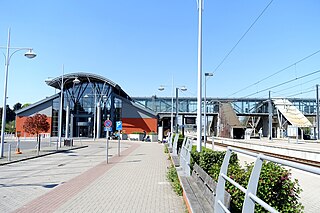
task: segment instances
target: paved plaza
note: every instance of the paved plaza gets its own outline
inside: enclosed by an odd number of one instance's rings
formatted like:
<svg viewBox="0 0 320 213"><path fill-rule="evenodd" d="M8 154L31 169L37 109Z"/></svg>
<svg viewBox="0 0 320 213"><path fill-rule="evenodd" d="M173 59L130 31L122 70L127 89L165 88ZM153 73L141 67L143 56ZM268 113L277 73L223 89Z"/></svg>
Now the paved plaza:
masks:
<svg viewBox="0 0 320 213"><path fill-rule="evenodd" d="M109 164L106 163L106 157L105 140L82 142L89 147L55 154L7 165L1 166L0 203L0 212L185 212L185 206L181 197L175 194L166 178L166 172L170 162L162 144L137 142L121 142L121 156L117 155L117 144L115 140L110 143L109 156Z"/></svg>

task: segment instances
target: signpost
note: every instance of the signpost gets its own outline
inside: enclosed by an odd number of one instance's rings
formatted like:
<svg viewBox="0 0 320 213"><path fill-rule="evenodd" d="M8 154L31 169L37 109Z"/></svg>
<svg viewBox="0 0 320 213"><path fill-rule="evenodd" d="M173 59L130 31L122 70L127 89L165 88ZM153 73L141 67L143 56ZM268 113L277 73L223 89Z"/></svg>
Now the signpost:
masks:
<svg viewBox="0 0 320 213"><path fill-rule="evenodd" d="M105 128L104 129L106 132L106 161L108 165L108 157L109 141L109 131L112 126L112 121L110 120L106 120L104 123Z"/></svg>
<svg viewBox="0 0 320 213"><path fill-rule="evenodd" d="M122 129L122 121L116 121L116 131L117 129L119 134L118 141L118 156L120 156L120 132Z"/></svg>

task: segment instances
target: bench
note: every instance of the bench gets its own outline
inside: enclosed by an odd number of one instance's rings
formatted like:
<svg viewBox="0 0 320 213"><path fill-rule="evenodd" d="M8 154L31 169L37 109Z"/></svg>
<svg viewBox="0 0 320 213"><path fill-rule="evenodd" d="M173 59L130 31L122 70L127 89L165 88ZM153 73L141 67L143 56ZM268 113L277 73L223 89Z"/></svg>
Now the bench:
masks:
<svg viewBox="0 0 320 213"><path fill-rule="evenodd" d="M180 180L183 190L183 196L186 202L189 212L193 212L198 213L202 212L206 213L210 212L214 212L215 198L216 187L217 185L209 175L199 166L195 162L191 176L179 176ZM229 193L225 192L224 199L225 203L228 209L230 206L230 201L231 197Z"/></svg>

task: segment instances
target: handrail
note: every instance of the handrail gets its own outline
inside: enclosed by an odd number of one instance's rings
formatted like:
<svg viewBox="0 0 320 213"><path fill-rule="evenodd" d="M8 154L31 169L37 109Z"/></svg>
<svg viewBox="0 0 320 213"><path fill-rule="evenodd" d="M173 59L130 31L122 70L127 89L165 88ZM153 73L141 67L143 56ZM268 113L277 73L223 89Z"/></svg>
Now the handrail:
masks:
<svg viewBox="0 0 320 213"><path fill-rule="evenodd" d="M174 138L172 150L173 155L177 156L178 154L178 144L179 134L176 134Z"/></svg>
<svg viewBox="0 0 320 213"><path fill-rule="evenodd" d="M180 153L180 166L184 172L186 176L190 176L191 172L190 171L190 164L191 154L192 144L192 140L186 137L185 138L182 145Z"/></svg>
<svg viewBox="0 0 320 213"><path fill-rule="evenodd" d="M227 151L222 164L218 180L217 188L216 193L215 208L215 212L219 213L226 212L230 212L226 208L224 204L224 198L225 182L228 181L243 192L245 193L245 198L244 200L242 212L253 213L255 208L255 204L258 203L263 207L270 212L279 212L272 207L256 196L257 188L261 170L264 159L265 160L277 163L283 165L288 166L308 172L320 175L320 169L318 168L289 161L263 155L264 154L258 154L240 149L228 146ZM249 179L248 185L246 189L242 186L227 176L227 171L231 155L232 152L236 152L251 156L256 158L254 166Z"/></svg>

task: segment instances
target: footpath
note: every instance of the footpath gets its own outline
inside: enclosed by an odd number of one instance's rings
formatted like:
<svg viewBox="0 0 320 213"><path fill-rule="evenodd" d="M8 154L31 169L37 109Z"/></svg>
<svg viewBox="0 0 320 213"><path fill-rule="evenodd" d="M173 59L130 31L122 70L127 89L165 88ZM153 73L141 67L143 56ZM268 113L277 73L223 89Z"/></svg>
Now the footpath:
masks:
<svg viewBox="0 0 320 213"><path fill-rule="evenodd" d="M95 141L84 143L88 148L79 149L64 153L59 153L18 163L0 166L1 177L0 192L1 196L0 207L0 212L124 212L186 212L182 198L176 195L173 191L170 184L166 179L167 168L170 164L168 157L164 152L163 144L139 142L121 142L121 153L118 157L116 141L110 143L109 156L109 164L106 163L105 141Z"/></svg>

